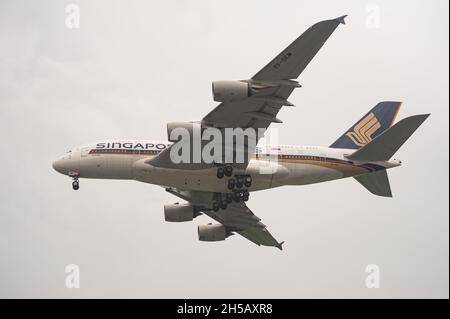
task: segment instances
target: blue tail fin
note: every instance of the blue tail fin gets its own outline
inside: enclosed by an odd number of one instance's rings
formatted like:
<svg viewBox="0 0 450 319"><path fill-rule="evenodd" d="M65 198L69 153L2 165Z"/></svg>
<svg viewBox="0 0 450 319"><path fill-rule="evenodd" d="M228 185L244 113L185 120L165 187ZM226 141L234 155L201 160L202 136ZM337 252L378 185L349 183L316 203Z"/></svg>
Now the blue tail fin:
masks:
<svg viewBox="0 0 450 319"><path fill-rule="evenodd" d="M392 126L396 116L401 106L401 102L394 102L388 101L379 103L344 134L329 147L334 148L339 148L358 149L367 144L387 129Z"/></svg>

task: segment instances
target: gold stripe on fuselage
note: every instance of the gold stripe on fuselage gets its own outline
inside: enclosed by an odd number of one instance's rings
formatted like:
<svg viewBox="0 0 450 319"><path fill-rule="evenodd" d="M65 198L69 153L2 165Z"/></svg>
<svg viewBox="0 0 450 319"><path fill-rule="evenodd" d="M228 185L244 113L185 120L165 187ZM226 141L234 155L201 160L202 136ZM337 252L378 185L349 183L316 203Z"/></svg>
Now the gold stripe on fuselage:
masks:
<svg viewBox="0 0 450 319"><path fill-rule="evenodd" d="M284 163L300 164L313 165L332 169L340 171L344 176L344 177L348 177L363 174L370 172L368 168L357 166L349 162L345 162L338 160L328 159L324 160L318 159L295 159L291 158L283 159L284 158L276 160L279 162Z"/></svg>
<svg viewBox="0 0 450 319"><path fill-rule="evenodd" d="M254 158L257 160L268 160L270 159L275 162L313 165L337 170L343 173L344 177L348 177L362 174L370 172L371 170L365 167L355 165L351 162L343 160L316 156L300 155L279 155L275 158L264 155L258 155ZM95 155L158 155L161 151L151 150L141 150L111 149L93 149L88 154Z"/></svg>

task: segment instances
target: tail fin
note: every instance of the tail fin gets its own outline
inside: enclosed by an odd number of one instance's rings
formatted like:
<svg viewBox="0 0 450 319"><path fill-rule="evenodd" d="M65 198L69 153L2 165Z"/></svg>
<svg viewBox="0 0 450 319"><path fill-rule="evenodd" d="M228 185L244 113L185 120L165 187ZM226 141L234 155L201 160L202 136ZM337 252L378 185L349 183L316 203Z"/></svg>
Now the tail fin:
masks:
<svg viewBox="0 0 450 319"><path fill-rule="evenodd" d="M329 147L334 148L339 148L358 149L367 144L386 130L391 127L400 108L402 102L394 102L389 101L385 102L380 102L370 111Z"/></svg>
<svg viewBox="0 0 450 319"><path fill-rule="evenodd" d="M431 114L424 114L422 115L416 115L403 119L366 145L347 157L349 159L359 161L368 161L372 162L389 160L395 153L428 117Z"/></svg>
<svg viewBox="0 0 450 319"><path fill-rule="evenodd" d="M367 189L373 194L380 196L387 197L392 197L392 194L388 177L386 170L382 170L371 173L354 177L359 183Z"/></svg>

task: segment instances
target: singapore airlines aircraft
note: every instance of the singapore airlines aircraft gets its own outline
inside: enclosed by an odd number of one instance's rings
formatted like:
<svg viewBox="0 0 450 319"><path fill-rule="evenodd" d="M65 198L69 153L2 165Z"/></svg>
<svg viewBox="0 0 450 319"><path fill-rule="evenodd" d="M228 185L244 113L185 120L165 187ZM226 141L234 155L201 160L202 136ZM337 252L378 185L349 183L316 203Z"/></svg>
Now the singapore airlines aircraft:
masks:
<svg viewBox="0 0 450 319"><path fill-rule="evenodd" d="M288 185L304 185L352 177L373 194L388 197L392 196L387 173L387 169L402 165L400 160L391 159L393 155L423 122L430 114L412 116L393 124L400 107L400 102L380 102L328 147L316 147L273 145L250 145L247 139L245 152L248 156L242 161L236 161L238 152L233 149L231 161L188 161L174 161L174 149L181 139L171 134L180 127L192 133L197 129L203 131L213 128L223 132L226 128L264 130L272 123L282 123L276 116L283 106L294 106L287 99L295 88L301 87L296 80L338 26L345 23L343 17L322 21L312 26L249 80L239 81L213 81L213 99L221 103L199 122L171 123L167 125L169 142L114 140L107 140L85 146L76 147L52 164L55 170L72 178L74 191L79 189L79 178L130 179L163 186L168 191L186 202L164 206L165 221L174 222L191 221L202 213L219 222L197 227L200 241L221 241L236 233L258 245L273 246L282 249L282 244L273 237L262 222L246 205L250 192ZM255 135L256 142L263 136Z"/></svg>

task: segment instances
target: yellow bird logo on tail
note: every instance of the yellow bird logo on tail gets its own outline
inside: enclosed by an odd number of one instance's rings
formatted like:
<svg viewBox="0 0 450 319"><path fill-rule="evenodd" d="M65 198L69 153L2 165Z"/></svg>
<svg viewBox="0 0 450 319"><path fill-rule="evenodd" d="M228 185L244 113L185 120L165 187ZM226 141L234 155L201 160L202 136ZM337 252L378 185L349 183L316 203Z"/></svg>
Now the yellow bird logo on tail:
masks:
<svg viewBox="0 0 450 319"><path fill-rule="evenodd" d="M361 147L367 144L372 140L372 136L381 126L381 124L373 113L370 113L357 124L356 124L352 132L345 133L356 145Z"/></svg>

